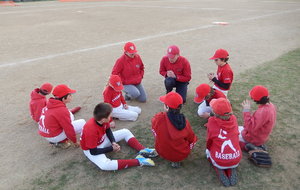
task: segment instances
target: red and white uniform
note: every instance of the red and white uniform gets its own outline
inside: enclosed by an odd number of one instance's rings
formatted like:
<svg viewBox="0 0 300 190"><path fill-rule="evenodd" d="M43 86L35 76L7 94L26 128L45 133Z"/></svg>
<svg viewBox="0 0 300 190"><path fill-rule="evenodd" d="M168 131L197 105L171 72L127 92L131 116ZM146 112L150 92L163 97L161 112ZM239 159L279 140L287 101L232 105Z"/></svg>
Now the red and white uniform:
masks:
<svg viewBox="0 0 300 190"><path fill-rule="evenodd" d="M39 121L42 111L42 109L46 106L47 102L47 100L45 96L39 93L39 88L37 88L32 91L30 97L31 95L30 106L30 113L33 120L37 122Z"/></svg>
<svg viewBox="0 0 300 190"><path fill-rule="evenodd" d="M184 129L180 130L176 129L171 122L168 117L166 112L160 112L155 115L152 119L152 131L155 138L155 148L159 155L163 158L172 162L179 162L187 158L197 140L197 138L194 133L188 121L186 119L186 125Z"/></svg>
<svg viewBox="0 0 300 190"><path fill-rule="evenodd" d="M200 116L204 114L205 113L211 113L212 111L210 106L209 105L209 104L212 99L225 98L227 97L220 91L216 89L214 89L215 93L214 94L210 99L206 100L205 100L198 106L198 110L197 112L199 116L200 114Z"/></svg>
<svg viewBox="0 0 300 190"><path fill-rule="evenodd" d="M104 102L109 103L113 108L117 108L118 107L122 104L126 104L126 102L123 96L121 91L115 91L111 86L107 86L103 92L103 94Z"/></svg>
<svg viewBox="0 0 300 190"><path fill-rule="evenodd" d="M217 77L216 75L217 80L218 80L223 83L230 84L233 82L233 72L229 64L228 63L223 66L218 66L217 73ZM223 91L227 91L230 90L231 84L229 88L230 89L225 89L219 86L215 82L215 87L216 87L221 90Z"/></svg>
<svg viewBox="0 0 300 190"><path fill-rule="evenodd" d="M113 68L112 73L112 74L117 75L119 75L122 81L123 85L135 85L140 84L143 78L144 74L144 65L139 55L137 54L135 54L134 58L131 58L129 57L125 54L123 54L116 62Z"/></svg>
<svg viewBox="0 0 300 190"><path fill-rule="evenodd" d="M264 105L259 105L258 109L251 115L250 111L243 112L244 122L244 127L240 129L241 131L242 138L247 142L254 144L255 146L259 146L265 144L265 143L268 139L276 123L276 108L272 103L268 103Z"/></svg>
<svg viewBox="0 0 300 190"><path fill-rule="evenodd" d="M215 117L210 117L207 124L207 134L206 145L207 149L206 152L207 156L211 161L214 166L221 169L225 169L237 167L242 157L242 153L239 144L239 134L237 121L236 116L232 115L229 120L223 120L219 118Z"/></svg>
<svg viewBox="0 0 300 190"><path fill-rule="evenodd" d="M113 108L112 115L112 117L119 118L117 119L124 120L135 121L137 120L140 113L141 113L141 109L139 107L135 106L129 106L128 104L128 109L126 109L122 106L127 103L126 102L123 96L121 91L115 91L111 86L107 86L104 91L103 94L104 103L105 102L111 104Z"/></svg>
<svg viewBox="0 0 300 190"><path fill-rule="evenodd" d="M66 139L67 138L71 140L72 142L76 143L76 134L77 134L81 133L83 125L86 123L83 119L74 121L74 115L70 112L66 106L62 101L54 99L55 98L50 98L48 102L46 107L43 109L42 114L39 121L39 134L44 137L49 141L55 143L57 143Z"/></svg>
<svg viewBox="0 0 300 190"><path fill-rule="evenodd" d="M110 128L110 123L105 123L102 125L97 124L94 118L92 118L84 125L80 140L81 149L82 148L84 153L93 163L97 165L100 169L109 171L112 170L118 170L123 169L134 166L140 166L138 159L120 160L112 160L106 157L104 153L93 155L90 153L90 149L98 148L101 149L111 147L112 145L109 139L106 134L106 130ZM127 141L127 144L138 151L144 149L145 147L141 145L133 135L128 129L123 129L112 132L116 142L123 140ZM111 152L112 150L114 148L111 148Z"/></svg>
<svg viewBox="0 0 300 190"><path fill-rule="evenodd" d="M190 64L186 58L182 56L179 56L175 63L171 63L168 58L167 56L164 56L161 61L160 64L160 71L159 71L162 76L166 77L167 71L172 70L176 76L176 81L183 82L189 82L191 79L191 71Z"/></svg>

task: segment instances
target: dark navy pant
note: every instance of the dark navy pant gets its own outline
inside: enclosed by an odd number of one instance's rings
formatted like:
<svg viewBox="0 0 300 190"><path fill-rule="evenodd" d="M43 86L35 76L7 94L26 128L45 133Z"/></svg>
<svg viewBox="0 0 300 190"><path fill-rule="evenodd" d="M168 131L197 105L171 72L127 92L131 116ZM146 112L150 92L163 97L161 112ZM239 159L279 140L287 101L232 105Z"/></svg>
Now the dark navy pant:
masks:
<svg viewBox="0 0 300 190"><path fill-rule="evenodd" d="M174 87L176 88L176 92L180 94L183 99L184 104L186 101L187 89L187 85L188 87L189 82L182 82L176 81L176 79L175 78L167 77L166 76L164 83L165 83L166 93L168 93L172 91Z"/></svg>

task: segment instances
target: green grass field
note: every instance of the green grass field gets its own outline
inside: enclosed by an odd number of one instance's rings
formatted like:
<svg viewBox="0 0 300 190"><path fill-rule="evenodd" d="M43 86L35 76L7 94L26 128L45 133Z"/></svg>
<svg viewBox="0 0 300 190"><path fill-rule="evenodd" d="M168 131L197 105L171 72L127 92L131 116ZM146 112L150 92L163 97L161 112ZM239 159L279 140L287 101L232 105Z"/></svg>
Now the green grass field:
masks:
<svg viewBox="0 0 300 190"><path fill-rule="evenodd" d="M277 107L278 111L277 124L267 144L274 163L272 168L268 169L256 167L247 160L247 153L243 154L243 158L238 169L239 183L230 189L299 189L300 183L300 174L299 169L300 163L299 144L300 102L299 97L300 91L299 84L300 78L299 74L300 66L300 48L284 55L277 59L250 70L238 76L236 76L229 97L233 106L234 112L239 121L239 125L243 125L241 110L241 102L248 97L248 92L254 85L264 85L269 89L271 96L271 100ZM50 171L43 172L41 175L29 182L32 189L148 189L225 189L219 182L214 171L204 156L206 129L202 126L206 122L196 116L197 105L192 102L193 97L189 97L189 101L184 107L184 113L192 125L195 132L200 139L189 158L183 162L183 167L177 169L173 169L168 162L159 158L155 158L156 167L140 167L114 172L107 172L101 171L87 159L82 155L80 150L76 150L74 159L58 165ZM149 117L149 122L145 123L136 123L132 131L141 142L150 147L154 146ZM133 158L136 152L121 142L122 152L117 154L111 153L108 157L115 158ZM65 150L55 150L60 152ZM66 151L75 151L71 149ZM252 104L253 109L256 107Z"/></svg>

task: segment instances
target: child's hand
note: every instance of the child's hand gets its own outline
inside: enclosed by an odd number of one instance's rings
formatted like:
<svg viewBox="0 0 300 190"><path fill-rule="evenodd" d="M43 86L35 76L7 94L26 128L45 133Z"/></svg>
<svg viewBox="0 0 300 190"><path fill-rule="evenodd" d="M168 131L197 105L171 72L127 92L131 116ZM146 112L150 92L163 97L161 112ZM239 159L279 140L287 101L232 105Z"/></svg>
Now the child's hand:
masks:
<svg viewBox="0 0 300 190"><path fill-rule="evenodd" d="M210 81L215 77L215 73L211 73L207 74L207 76Z"/></svg>
<svg viewBox="0 0 300 190"><path fill-rule="evenodd" d="M115 122L113 120L111 123L110 121L110 126L111 128L115 128L116 126Z"/></svg>
<svg viewBox="0 0 300 190"><path fill-rule="evenodd" d="M246 110L250 110L251 108L251 102L248 100L244 100L241 105L242 105L243 109Z"/></svg>
<svg viewBox="0 0 300 190"><path fill-rule="evenodd" d="M128 109L128 105L126 104L124 104L123 107L124 109Z"/></svg>
<svg viewBox="0 0 300 190"><path fill-rule="evenodd" d="M116 152L120 151L120 146L115 142L112 143L113 151Z"/></svg>

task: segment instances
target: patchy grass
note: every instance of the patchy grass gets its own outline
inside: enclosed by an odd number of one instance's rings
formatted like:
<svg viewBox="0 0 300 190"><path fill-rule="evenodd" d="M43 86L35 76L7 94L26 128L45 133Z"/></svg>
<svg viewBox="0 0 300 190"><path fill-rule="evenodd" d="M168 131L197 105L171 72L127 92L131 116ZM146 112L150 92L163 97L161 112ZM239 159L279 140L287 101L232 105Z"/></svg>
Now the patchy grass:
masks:
<svg viewBox="0 0 300 190"><path fill-rule="evenodd" d="M298 169L300 164L299 144L300 102L299 98L300 90L299 82L300 78L299 72L300 68L300 49L290 52L275 60L264 64L257 68L252 69L236 77L229 95L235 114L238 118L240 126L242 125L241 102L248 97L248 92L254 85L263 85L269 88L271 96L271 101L278 107L278 115L277 124L267 144L274 163L273 167L269 169L259 168L251 164L247 159L246 153L238 168L239 182L233 189L299 189L300 173ZM192 102L192 97L189 97L190 101L186 104L183 110L199 139L198 143L189 158L184 161L182 168L174 169L170 167L170 163L160 158L155 158L156 167L140 167L132 168L115 172L105 172L100 170L86 158L83 154L74 156L74 160L62 163L46 173L43 173L35 179L30 182L31 189L146 189L225 189L218 181L215 173L206 159L204 154L206 130L203 125L206 121L201 119L196 116L197 105ZM147 146L152 147L153 140L150 123L137 123L131 130L139 140ZM117 154L112 153L107 156L117 159L121 158L123 159L134 158L136 152L121 142L122 152ZM255 104L251 106L255 109Z"/></svg>

